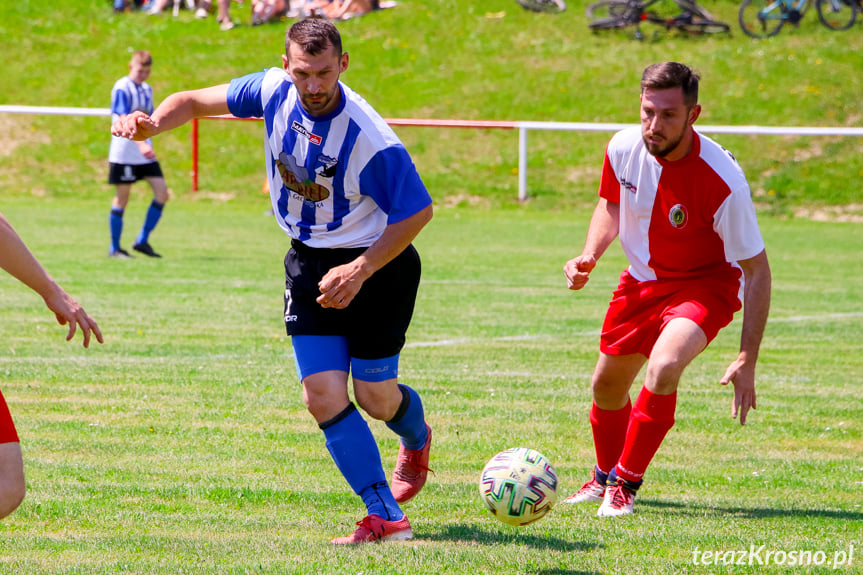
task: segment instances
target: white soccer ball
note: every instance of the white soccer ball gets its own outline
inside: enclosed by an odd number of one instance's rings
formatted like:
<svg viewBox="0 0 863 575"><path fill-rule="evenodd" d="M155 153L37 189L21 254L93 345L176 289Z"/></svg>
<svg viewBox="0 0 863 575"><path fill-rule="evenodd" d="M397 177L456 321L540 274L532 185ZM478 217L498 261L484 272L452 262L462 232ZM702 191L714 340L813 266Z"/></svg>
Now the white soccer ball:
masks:
<svg viewBox="0 0 863 575"><path fill-rule="evenodd" d="M485 466L480 477L479 488L482 500L493 515L499 520L509 525L522 526L535 522L545 516L556 503L558 480L556 472L547 458L534 449L519 447L504 450L493 457Z"/></svg>

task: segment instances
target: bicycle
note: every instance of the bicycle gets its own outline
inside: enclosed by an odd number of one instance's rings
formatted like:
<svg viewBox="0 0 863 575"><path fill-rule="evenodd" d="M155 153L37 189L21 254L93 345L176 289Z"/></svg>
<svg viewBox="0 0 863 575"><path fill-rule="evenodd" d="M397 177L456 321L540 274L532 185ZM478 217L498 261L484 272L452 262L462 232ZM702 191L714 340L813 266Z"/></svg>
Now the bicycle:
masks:
<svg viewBox="0 0 863 575"><path fill-rule="evenodd" d="M667 30L678 30L693 34L729 33L730 25L715 19L706 9L688 0L674 0L675 4L681 8L681 14L670 18L659 15L652 7L662 0L601 0L588 6L586 10L587 17L592 20L589 24L589 28L595 31L599 30L622 29L632 26L636 28L635 35L636 39L644 39L640 27L643 21L663 27Z"/></svg>
<svg viewBox="0 0 863 575"><path fill-rule="evenodd" d="M779 33L785 23L790 23L797 27L810 6L810 0L743 0L739 9L738 18L742 31L747 35L754 38L772 37Z"/></svg>
<svg viewBox="0 0 863 575"><path fill-rule="evenodd" d="M863 11L863 0L816 0L816 8L819 18L823 25L830 29L840 31L847 30L855 23L858 13Z"/></svg>

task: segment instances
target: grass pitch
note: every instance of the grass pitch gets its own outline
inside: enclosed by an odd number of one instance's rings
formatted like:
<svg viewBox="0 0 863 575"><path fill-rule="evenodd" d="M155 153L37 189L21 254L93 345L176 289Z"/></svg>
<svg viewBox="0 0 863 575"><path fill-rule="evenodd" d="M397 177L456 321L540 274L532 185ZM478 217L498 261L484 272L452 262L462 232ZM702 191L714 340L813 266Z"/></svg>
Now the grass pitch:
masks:
<svg viewBox="0 0 863 575"><path fill-rule="evenodd" d="M305 410L281 320L282 258L288 240L257 204L170 204L153 239L166 258L119 261L106 258L106 211L100 202L18 200L7 203L3 210L45 264L100 323L107 341L88 350L66 343L37 297L7 276L0 280L0 301L4 315L0 378L22 438L29 492L20 510L0 524L0 572L21 574L184 573L521 573L525 574L787 572L789 552L824 552L832 559L860 546L863 416L858 390L863 367L858 345L863 333L863 301L856 247L861 239L859 225L761 218L774 272L775 297L758 371L759 406L743 429L729 416L731 392L716 383L739 345L739 317L687 371L681 386L677 423L650 468L633 517L613 521L595 518L595 506L558 506L538 524L518 529L497 523L479 501L477 481L482 466L496 451L519 444L536 448L552 460L560 476L562 497L580 486L592 463L588 384L596 354L598 327L624 257L615 247L600 264L588 289L569 293L560 268L580 248L590 212L518 212L444 207L416 242L425 262L419 302L402 361L402 379L421 391L435 436L430 484L406 509L415 529L413 543L332 549L329 538L348 533L365 510L335 470L318 429ZM750 552L750 548L785 554L784 564L726 566L710 554ZM397 453L397 439L381 424L373 423L388 474ZM129 226L145 203L138 198L128 212ZM792 572L827 572L830 567L813 565ZM860 572L856 560L844 572Z"/></svg>

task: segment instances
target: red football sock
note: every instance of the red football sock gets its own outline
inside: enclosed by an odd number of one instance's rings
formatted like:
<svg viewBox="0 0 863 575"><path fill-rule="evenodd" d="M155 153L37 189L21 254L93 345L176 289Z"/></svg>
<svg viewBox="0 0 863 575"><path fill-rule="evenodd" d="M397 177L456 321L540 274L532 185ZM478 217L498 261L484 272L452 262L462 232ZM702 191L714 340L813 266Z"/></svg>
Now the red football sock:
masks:
<svg viewBox="0 0 863 575"><path fill-rule="evenodd" d="M632 414L621 456L616 468L616 472L619 477L631 482L639 482L667 433L673 427L676 404L676 392L670 395L661 395L655 394L643 387L632 410Z"/></svg>
<svg viewBox="0 0 863 575"><path fill-rule="evenodd" d="M618 410L607 410L599 408L593 403L590 413L590 421L592 428L598 468L605 473L610 472L620 458L627 433L632 405L629 399L626 405Z"/></svg>

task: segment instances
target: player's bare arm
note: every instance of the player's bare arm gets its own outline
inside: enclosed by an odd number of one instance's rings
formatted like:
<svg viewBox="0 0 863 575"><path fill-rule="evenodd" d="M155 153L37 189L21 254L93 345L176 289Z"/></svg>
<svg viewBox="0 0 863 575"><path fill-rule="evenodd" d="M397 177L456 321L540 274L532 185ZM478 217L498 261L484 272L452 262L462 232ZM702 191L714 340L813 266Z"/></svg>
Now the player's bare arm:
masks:
<svg viewBox="0 0 863 575"><path fill-rule="evenodd" d="M0 267L32 289L42 297L47 307L54 313L60 325L69 325L67 341L71 340L80 326L84 338L83 345L89 347L91 332L95 335L97 340L102 344L103 338L97 324L69 294L65 292L47 272L29 250L7 220L0 213L0 244L3 248L0 252Z"/></svg>
<svg viewBox="0 0 863 575"><path fill-rule="evenodd" d="M432 219L433 209L430 205L415 214L399 222L387 226L380 238L359 257L350 263L332 268L324 276L319 284L321 295L316 299L321 306L342 309L348 306L360 290L363 284L372 274L392 260L407 248L425 225Z"/></svg>
<svg viewBox="0 0 863 575"><path fill-rule="evenodd" d="M578 290L584 287L589 279L589 275L596 265L598 260L617 236L619 229L619 204L608 202L605 198L601 198L596 207L591 219L584 248L581 255L568 261L564 267L564 272L567 279L569 289Z"/></svg>
<svg viewBox="0 0 863 575"><path fill-rule="evenodd" d="M743 318L740 351L737 358L730 365L720 381L721 385L734 384L734 396L731 414L733 418L739 416L740 425L744 425L750 408L756 409L755 374L755 367L769 312L772 278L766 251L763 251L755 257L738 262L743 270L745 280Z"/></svg>
<svg viewBox="0 0 863 575"><path fill-rule="evenodd" d="M229 113L227 99L228 83L199 90L180 92L168 96L150 116L138 111L117 120L112 127L112 135L140 141L149 138L182 125L194 118L212 115L221 115Z"/></svg>

